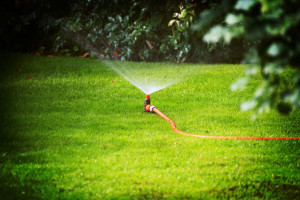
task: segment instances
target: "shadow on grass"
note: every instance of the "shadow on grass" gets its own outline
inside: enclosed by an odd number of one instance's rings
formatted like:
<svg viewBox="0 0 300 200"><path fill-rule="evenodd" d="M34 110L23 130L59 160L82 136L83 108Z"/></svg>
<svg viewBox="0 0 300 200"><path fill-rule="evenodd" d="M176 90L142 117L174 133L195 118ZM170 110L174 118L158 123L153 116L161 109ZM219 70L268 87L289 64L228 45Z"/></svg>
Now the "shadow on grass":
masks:
<svg viewBox="0 0 300 200"><path fill-rule="evenodd" d="M13 86L15 81L21 76L19 73L22 67L22 63L26 62L25 58L16 54L5 53L1 52L0 61L0 199L41 199L41 195L48 190L49 192L56 189L50 179L52 175L50 171L46 177L42 177L34 176L40 171L32 167L28 168L26 167L30 163L34 165L44 162L42 158L38 158L33 155L21 154L30 151L35 147L28 143L28 139L34 141L34 137L29 138L24 132L16 114L19 108L15 103L20 94L18 92Z"/></svg>
<svg viewBox="0 0 300 200"><path fill-rule="evenodd" d="M220 190L213 190L209 191L209 194L217 198L222 198L226 197L231 198L251 198L249 197L258 198L267 198L276 199L279 197L286 199L298 199L300 194L300 186L296 185L288 184L279 184L273 183L269 181L264 181L262 182L254 182L253 184L249 184L247 183L243 185L239 185L233 186L229 188L225 188Z"/></svg>

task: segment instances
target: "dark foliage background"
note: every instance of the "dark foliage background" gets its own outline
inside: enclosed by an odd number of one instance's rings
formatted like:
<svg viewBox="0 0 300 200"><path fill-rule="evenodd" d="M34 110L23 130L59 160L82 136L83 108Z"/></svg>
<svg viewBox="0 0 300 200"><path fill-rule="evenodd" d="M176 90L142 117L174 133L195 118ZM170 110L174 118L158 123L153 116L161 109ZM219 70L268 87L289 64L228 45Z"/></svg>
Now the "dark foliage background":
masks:
<svg viewBox="0 0 300 200"><path fill-rule="evenodd" d="M87 51L91 51L92 56L98 56L104 59L116 59L140 61L140 60L155 61L188 62L204 62L208 63L225 62L239 62L242 58L242 53L245 47L241 41L236 41L227 46L221 42L217 44L207 44L202 39L203 31L197 32L191 32L191 25L203 10L216 7L221 3L217 1L184 1L168 0L164 1L156 0L143 0L139 1L129 0L90 0L86 1L70 0L64 1L52 0L5 0L1 7L1 14L0 44L2 49L26 52L38 52L45 54L80 55ZM192 15L183 16L182 18L174 17L175 13L181 13L186 10L191 11ZM171 26L167 25L171 19L177 19L178 23ZM179 24L185 27L177 26Z"/></svg>

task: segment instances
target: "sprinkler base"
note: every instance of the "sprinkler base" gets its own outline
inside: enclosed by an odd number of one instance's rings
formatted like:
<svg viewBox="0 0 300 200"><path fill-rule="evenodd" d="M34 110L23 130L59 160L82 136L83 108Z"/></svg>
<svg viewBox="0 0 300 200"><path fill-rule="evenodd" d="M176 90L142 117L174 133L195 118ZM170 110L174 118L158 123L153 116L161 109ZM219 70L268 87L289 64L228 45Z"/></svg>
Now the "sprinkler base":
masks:
<svg viewBox="0 0 300 200"><path fill-rule="evenodd" d="M145 112L154 112L154 110L156 107L152 105L149 104L145 106Z"/></svg>

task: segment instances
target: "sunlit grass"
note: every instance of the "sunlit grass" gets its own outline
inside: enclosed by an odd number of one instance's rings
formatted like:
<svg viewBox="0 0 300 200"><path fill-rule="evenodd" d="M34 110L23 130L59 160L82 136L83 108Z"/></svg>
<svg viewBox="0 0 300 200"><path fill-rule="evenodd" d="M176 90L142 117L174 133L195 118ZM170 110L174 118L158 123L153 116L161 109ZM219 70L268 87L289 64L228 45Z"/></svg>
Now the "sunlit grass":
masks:
<svg viewBox="0 0 300 200"><path fill-rule="evenodd" d="M299 198L300 180L299 172L300 162L299 157L300 153L299 142L294 140L285 141L225 140L202 139L181 136L173 132L169 124L157 115L143 112L144 94L103 64L96 60L59 57L51 58L13 54L2 58L0 81L0 110L1 116L0 177L1 199L157 199L263 198L282 199L295 199ZM256 121L251 121L251 113L239 112L239 104L250 97L261 79L251 82L249 90L233 94L229 89L230 84L243 74L244 67L239 65L200 65L197 71L183 81L150 95L152 104L174 120L178 128L186 132L197 134L236 136L300 136L300 115L297 111L288 116L281 116L275 112L259 116ZM192 68L196 65L183 65Z"/></svg>

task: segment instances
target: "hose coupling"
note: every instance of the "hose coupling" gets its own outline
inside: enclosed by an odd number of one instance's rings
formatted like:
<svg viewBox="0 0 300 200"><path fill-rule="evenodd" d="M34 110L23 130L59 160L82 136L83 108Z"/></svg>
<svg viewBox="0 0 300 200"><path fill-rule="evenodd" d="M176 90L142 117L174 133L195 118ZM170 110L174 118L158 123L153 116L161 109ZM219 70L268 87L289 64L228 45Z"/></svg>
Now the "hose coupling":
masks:
<svg viewBox="0 0 300 200"><path fill-rule="evenodd" d="M147 106L146 104L145 111L148 112L154 112L154 108L157 108L155 106L148 104Z"/></svg>

